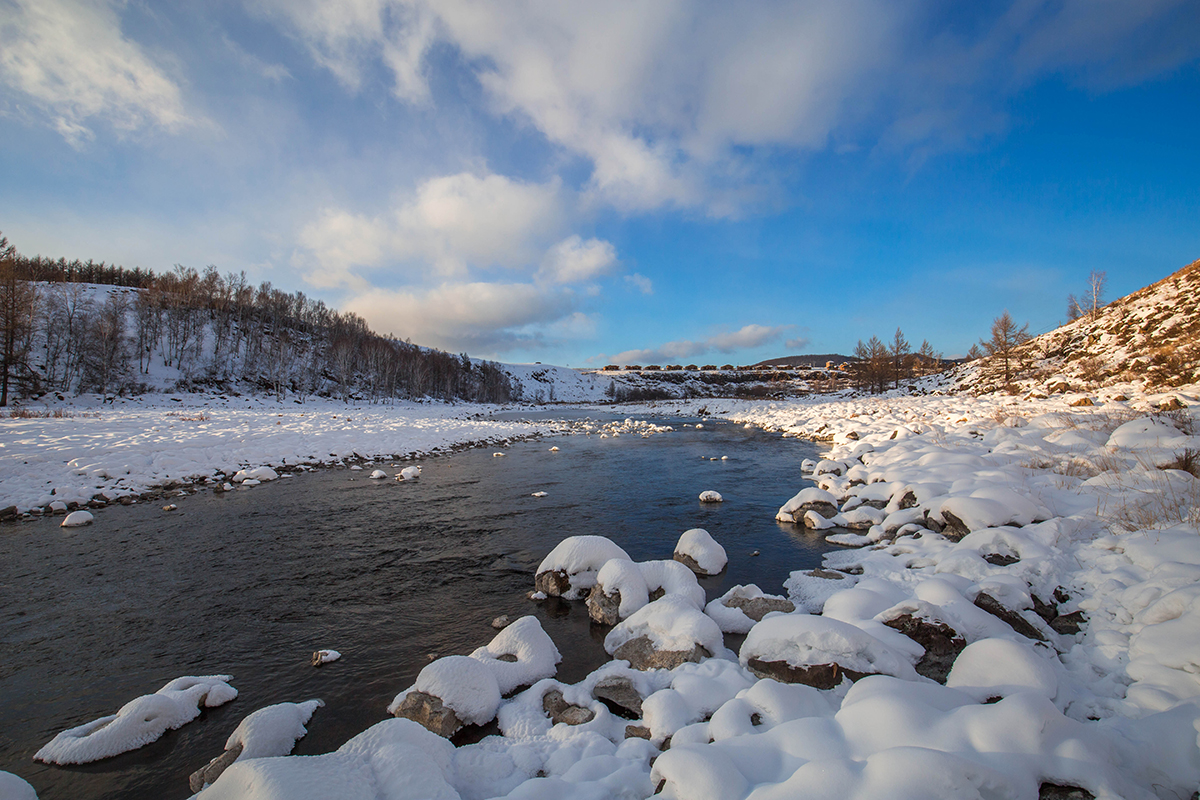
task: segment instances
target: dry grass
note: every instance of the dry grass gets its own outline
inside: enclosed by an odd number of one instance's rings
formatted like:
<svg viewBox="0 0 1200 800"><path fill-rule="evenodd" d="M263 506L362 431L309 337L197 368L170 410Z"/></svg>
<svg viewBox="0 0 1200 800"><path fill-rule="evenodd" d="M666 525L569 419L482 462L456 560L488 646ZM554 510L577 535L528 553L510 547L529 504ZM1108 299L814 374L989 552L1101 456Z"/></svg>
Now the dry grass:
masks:
<svg viewBox="0 0 1200 800"><path fill-rule="evenodd" d="M1165 528L1186 524L1200 529L1200 480L1187 471L1170 471L1143 463L1139 458L1134 469L1112 470L1106 484L1107 494L1100 497L1097 512L1114 529L1130 531Z"/></svg>
<svg viewBox="0 0 1200 800"><path fill-rule="evenodd" d="M63 409L47 410L34 410L22 408L17 408L4 412L0 412L0 417L4 417L18 419L42 419L51 418L58 419L75 417L75 415Z"/></svg>
<svg viewBox="0 0 1200 800"><path fill-rule="evenodd" d="M166 412L165 416L177 418L183 421L201 422L210 420L209 418L205 413L193 414L185 414L180 412L173 411L169 412Z"/></svg>

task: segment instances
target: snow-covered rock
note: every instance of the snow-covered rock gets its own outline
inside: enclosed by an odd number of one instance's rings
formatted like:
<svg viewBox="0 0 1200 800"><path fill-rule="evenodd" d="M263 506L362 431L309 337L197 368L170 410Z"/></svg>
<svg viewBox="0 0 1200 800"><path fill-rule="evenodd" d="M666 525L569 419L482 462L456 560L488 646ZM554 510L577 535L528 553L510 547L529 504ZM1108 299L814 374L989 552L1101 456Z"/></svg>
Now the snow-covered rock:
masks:
<svg viewBox="0 0 1200 800"><path fill-rule="evenodd" d="M718 503L723 502L723 498L721 494L713 490L707 490L700 493L699 498L700 502L707 503Z"/></svg>
<svg viewBox="0 0 1200 800"><path fill-rule="evenodd" d="M781 596L764 594L756 585L751 584L744 586L734 586L722 596L707 604L704 612L715 621L724 633L745 634L767 615L773 613L792 613L797 609L793 602Z"/></svg>
<svg viewBox="0 0 1200 800"><path fill-rule="evenodd" d="M281 703L257 710L243 719L226 741L223 753L215 758L207 765L191 775L189 781L192 792L199 792L206 786L216 781L231 764L244 760L288 755L294 747L296 742L307 733L306 725L316 709L325 705L321 700L316 699L298 703Z"/></svg>
<svg viewBox="0 0 1200 800"><path fill-rule="evenodd" d="M617 659L627 660L636 669L671 669L684 662L699 661L723 650L723 639L719 627L690 601L679 595L669 594L643 607L608 633L604 643L605 649Z"/></svg>
<svg viewBox="0 0 1200 800"><path fill-rule="evenodd" d="M63 520L60 526L65 528L86 526L93 522L94 517L90 512L83 510L79 510L69 513Z"/></svg>
<svg viewBox="0 0 1200 800"><path fill-rule="evenodd" d="M767 617L751 629L739 653L740 662L757 675L793 683L803 683L821 688L832 688L848 677L853 680L871 674L893 675L912 680L917 679L917 674L906 657L856 626L827 617L801 614Z"/></svg>
<svg viewBox="0 0 1200 800"><path fill-rule="evenodd" d="M196 677L187 676L174 679L155 693L139 697L125 704L117 713L61 732L34 755L35 760L58 764L82 764L114 756L152 743L168 730L179 728L200 714L200 706L215 707L237 698L237 690L227 683L233 677L225 674Z"/></svg>
<svg viewBox="0 0 1200 800"><path fill-rule="evenodd" d="M675 547L674 558L699 575L715 575L724 570L728 559L724 549L705 529L695 528L683 532Z"/></svg>
<svg viewBox="0 0 1200 800"><path fill-rule="evenodd" d="M630 561L626 552L607 538L594 535L582 535L569 537L560 542L543 560L537 569L535 579L535 589L551 596L560 596L570 599L581 599L595 585L597 573L604 564L614 558Z"/></svg>

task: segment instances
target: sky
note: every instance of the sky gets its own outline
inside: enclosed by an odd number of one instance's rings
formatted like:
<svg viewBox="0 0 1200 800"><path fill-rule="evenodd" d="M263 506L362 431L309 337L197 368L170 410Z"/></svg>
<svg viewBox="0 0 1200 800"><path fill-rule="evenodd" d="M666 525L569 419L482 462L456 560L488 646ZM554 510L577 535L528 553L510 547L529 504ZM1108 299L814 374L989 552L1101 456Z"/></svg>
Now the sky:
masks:
<svg viewBox="0 0 1200 800"><path fill-rule="evenodd" d="M1037 334L1064 321L1068 293L1083 295L1091 271L1106 273L1108 300L1139 289L1200 257L1200 10L1194 0L912 0L795 0L791 2L492 0L0 0L0 230L23 254L99 260L157 270L211 265L357 313L380 333L479 357L591 367L612 363L746 363L798 353L847 353L872 334L889 340L898 326L915 348L924 340L949 357L963 354L1005 309Z"/></svg>

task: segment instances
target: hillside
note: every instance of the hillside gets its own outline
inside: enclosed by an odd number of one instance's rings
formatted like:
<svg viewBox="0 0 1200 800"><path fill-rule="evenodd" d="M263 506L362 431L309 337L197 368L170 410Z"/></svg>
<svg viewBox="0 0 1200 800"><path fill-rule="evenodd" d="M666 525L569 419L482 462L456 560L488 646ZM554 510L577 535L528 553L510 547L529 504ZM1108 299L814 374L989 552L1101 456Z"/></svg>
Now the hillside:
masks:
<svg viewBox="0 0 1200 800"><path fill-rule="evenodd" d="M1083 392L1129 384L1143 390L1163 390L1200 382L1200 259L1157 282L1106 305L1095 312L1029 340L1015 351L1017 369L1014 389L1043 393ZM956 375L957 389L978 392L1003 388L993 358L960 367Z"/></svg>
<svg viewBox="0 0 1200 800"><path fill-rule="evenodd" d="M764 360L751 365L755 367L766 367L781 366L823 368L831 361L835 365L856 361L856 357L833 353L835 354L820 354L792 355Z"/></svg>

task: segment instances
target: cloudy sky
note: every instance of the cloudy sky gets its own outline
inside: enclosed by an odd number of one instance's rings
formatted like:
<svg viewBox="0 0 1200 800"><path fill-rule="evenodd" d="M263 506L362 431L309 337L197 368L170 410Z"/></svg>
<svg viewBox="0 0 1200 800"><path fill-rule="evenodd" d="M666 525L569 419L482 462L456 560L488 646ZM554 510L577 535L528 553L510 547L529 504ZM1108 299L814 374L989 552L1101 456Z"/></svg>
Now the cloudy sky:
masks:
<svg viewBox="0 0 1200 800"><path fill-rule="evenodd" d="M1129 292L1200 257L1200 17L1194 0L914 0L795 0L791 2L491 0L0 0L0 229L23 253L96 259L159 270L212 264L358 312L378 331L472 355L586 366L614 362L750 361L797 352L849 352L857 339L896 330L952 355L964 352L1004 308L1039 332L1063 319L1068 292L1081 293L1090 270L1107 271L1111 298Z"/></svg>

